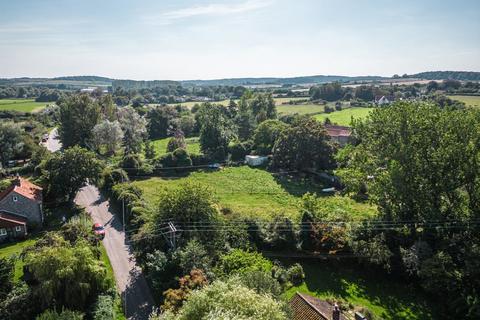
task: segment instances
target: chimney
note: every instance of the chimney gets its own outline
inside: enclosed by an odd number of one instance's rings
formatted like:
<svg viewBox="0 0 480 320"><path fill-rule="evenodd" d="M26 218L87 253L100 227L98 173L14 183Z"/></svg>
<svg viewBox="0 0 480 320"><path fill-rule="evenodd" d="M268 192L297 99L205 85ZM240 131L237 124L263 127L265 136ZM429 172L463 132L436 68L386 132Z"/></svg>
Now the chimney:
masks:
<svg viewBox="0 0 480 320"><path fill-rule="evenodd" d="M337 303L335 303L333 307L332 318L332 320L340 320L340 308L339 308Z"/></svg>
<svg viewBox="0 0 480 320"><path fill-rule="evenodd" d="M21 182L19 174L17 173L13 181L13 184L17 186L20 186L21 184Z"/></svg>

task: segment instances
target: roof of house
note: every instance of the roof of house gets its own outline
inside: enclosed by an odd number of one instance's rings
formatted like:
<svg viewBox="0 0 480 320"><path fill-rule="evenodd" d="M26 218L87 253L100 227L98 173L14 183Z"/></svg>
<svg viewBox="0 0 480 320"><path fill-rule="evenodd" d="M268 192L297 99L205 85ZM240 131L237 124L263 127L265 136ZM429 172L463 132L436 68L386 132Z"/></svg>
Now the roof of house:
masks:
<svg viewBox="0 0 480 320"><path fill-rule="evenodd" d="M328 302L311 296L303 293L296 292L296 293L290 302L290 306L293 312L292 320L331 320L333 312L333 306ZM345 320L345 317L340 313L340 320Z"/></svg>
<svg viewBox="0 0 480 320"><path fill-rule="evenodd" d="M327 134L332 137L339 137L343 136L344 137L348 137L351 135L351 131L350 127L334 125L325 125L325 129L327 130Z"/></svg>
<svg viewBox="0 0 480 320"><path fill-rule="evenodd" d="M27 218L16 215L3 210L1 210L0 213L0 227L12 227L16 226L21 225L25 226L27 222Z"/></svg>
<svg viewBox="0 0 480 320"><path fill-rule="evenodd" d="M17 177L9 188L0 193L0 201L7 196L12 192L15 192L25 197L38 202L42 202L42 188L25 179L21 177Z"/></svg>

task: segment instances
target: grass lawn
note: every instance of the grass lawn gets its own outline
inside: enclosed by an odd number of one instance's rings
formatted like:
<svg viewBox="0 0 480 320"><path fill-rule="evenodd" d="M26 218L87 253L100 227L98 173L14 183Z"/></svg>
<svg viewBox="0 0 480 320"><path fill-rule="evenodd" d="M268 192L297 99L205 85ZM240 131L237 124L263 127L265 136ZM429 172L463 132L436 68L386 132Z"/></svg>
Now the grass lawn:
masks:
<svg viewBox="0 0 480 320"><path fill-rule="evenodd" d="M432 306L417 287L392 279L381 273L370 270L363 269L359 265L351 266L347 264L321 261L305 261L301 263L306 275L306 280L303 284L290 288L285 295L289 299L298 291L323 299L333 297L340 298L356 306L366 307L378 317L382 319L433 319Z"/></svg>
<svg viewBox="0 0 480 320"><path fill-rule="evenodd" d="M283 214L299 219L299 208L301 196L307 192L320 192L321 187L302 180L294 180L288 177L276 175L263 170L250 168L246 166L226 168L217 171L206 171L194 172L183 178L164 178L156 177L132 182L143 190L145 199L152 205L156 204L162 190L178 187L183 181L193 181L209 187L218 200L221 207L231 209L235 213L250 217L270 218L274 215ZM325 198L326 204L337 210L344 210L359 218L376 213L376 209L367 204L357 203L351 199L336 196Z"/></svg>
<svg viewBox="0 0 480 320"><path fill-rule="evenodd" d="M17 256L21 253L24 248L28 246L33 245L39 236L34 236L22 241L13 243L1 244L0 247L0 258L8 258L15 255ZM17 259L15 265L15 281L19 280L23 275L23 267L24 263L21 259Z"/></svg>
<svg viewBox="0 0 480 320"><path fill-rule="evenodd" d="M370 112L374 108L367 108L356 107L352 108L344 109L340 111L335 111L331 113L324 113L315 115L315 119L322 122L328 117L332 123L340 125L349 126L351 123L351 118L362 119L366 117Z"/></svg>
<svg viewBox="0 0 480 320"><path fill-rule="evenodd" d="M47 104L48 103L42 102L35 102L34 99L0 99L0 110L16 111L23 112L36 112L42 110Z"/></svg>
<svg viewBox="0 0 480 320"><path fill-rule="evenodd" d="M115 278L113 269L107 254L106 250L103 245L103 244L100 245L101 259L106 267L107 273L107 278L111 279L112 283L115 288ZM117 293L114 303L115 319L118 320L124 320L125 318L123 311L122 301L119 295Z"/></svg>
<svg viewBox="0 0 480 320"><path fill-rule="evenodd" d="M277 105L277 109L278 113L283 114L292 114L296 113L301 114L316 114L324 112L324 107L323 105L315 104L301 104L297 105L287 104L285 105Z"/></svg>
<svg viewBox="0 0 480 320"><path fill-rule="evenodd" d="M195 137L191 137L193 138L186 138L187 150L189 154L201 154L200 147L199 138ZM157 156L158 155L162 155L167 153L167 147L168 143L171 138L169 137L169 138L160 139L156 140L153 140L152 143L155 148Z"/></svg>
<svg viewBox="0 0 480 320"><path fill-rule="evenodd" d="M480 107L480 96L476 96L458 95L454 95L452 96L448 96L449 98L453 100L457 100L463 102L468 106L473 107Z"/></svg>

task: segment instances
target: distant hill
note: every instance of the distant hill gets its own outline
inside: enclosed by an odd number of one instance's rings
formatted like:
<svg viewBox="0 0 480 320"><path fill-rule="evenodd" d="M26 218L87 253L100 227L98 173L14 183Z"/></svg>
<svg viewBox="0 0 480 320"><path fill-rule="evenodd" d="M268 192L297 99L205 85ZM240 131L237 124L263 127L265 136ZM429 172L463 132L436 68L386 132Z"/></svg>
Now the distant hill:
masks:
<svg viewBox="0 0 480 320"><path fill-rule="evenodd" d="M353 77L349 76L327 75L316 75L314 76L305 76L281 78L270 77L258 78L231 78L207 80L185 80L180 82L185 85L195 85L199 86L206 85L228 85L232 86L247 85L295 85L304 84L325 83L338 81L339 82L364 81L375 81L389 78L378 76L359 76Z"/></svg>
<svg viewBox="0 0 480 320"><path fill-rule="evenodd" d="M168 80L158 80L146 81L126 80L114 80L112 83L112 87L114 91L116 87L120 87L128 89L136 89L153 88L157 87L176 86L181 85L181 83L176 81Z"/></svg>
<svg viewBox="0 0 480 320"><path fill-rule="evenodd" d="M61 77L56 77L51 80L63 80L76 81L95 82L112 82L115 80L110 78L98 76L65 76Z"/></svg>
<svg viewBox="0 0 480 320"><path fill-rule="evenodd" d="M414 78L419 78L429 80L441 80L450 79L468 81L480 81L480 72L462 71L427 71L429 72L424 72L411 75L408 76Z"/></svg>
<svg viewBox="0 0 480 320"><path fill-rule="evenodd" d="M384 82L393 78L378 76L352 76L330 75L322 75L291 77L267 77L231 78L207 80L185 80L181 81L163 80L142 81L130 80L119 80L106 77L88 75L84 76L64 76L52 78L32 78L26 77L5 79L0 78L0 85L11 86L28 86L47 87L63 89L78 89L90 86L113 87L122 87L132 89L136 89L182 85L187 86L252 86L273 85L277 86L290 85L298 85L319 84L333 82L351 83L352 82ZM451 79L467 81L480 81L480 72L462 71L430 71L409 75L408 78L432 80L438 80Z"/></svg>

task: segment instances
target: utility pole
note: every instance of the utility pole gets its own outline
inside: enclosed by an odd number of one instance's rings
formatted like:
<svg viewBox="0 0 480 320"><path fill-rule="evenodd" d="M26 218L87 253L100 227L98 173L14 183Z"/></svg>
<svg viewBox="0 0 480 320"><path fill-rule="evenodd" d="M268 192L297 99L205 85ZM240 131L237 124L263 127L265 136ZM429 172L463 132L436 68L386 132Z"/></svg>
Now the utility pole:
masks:
<svg viewBox="0 0 480 320"><path fill-rule="evenodd" d="M170 230L169 232L170 234L170 241L173 251L177 250L176 249L176 234L177 230L175 226L172 222L168 222L168 226Z"/></svg>
<svg viewBox="0 0 480 320"><path fill-rule="evenodd" d="M125 204L123 196L122 198L122 219L124 238L125 236L125 243L127 240L127 236L125 230ZM127 296L128 284L127 282L125 287L124 294L124 309L125 317L128 318L127 313ZM122 185L124 182L124 178L122 173L121 177Z"/></svg>

